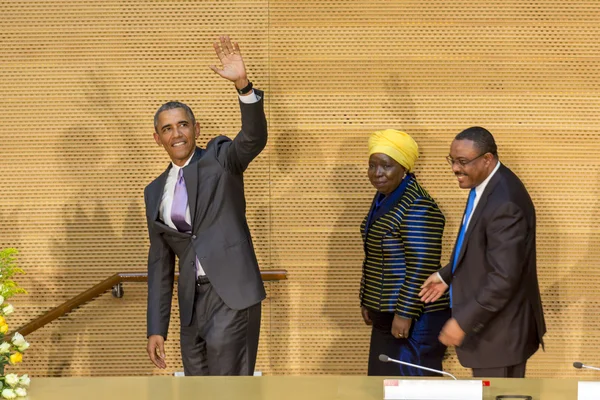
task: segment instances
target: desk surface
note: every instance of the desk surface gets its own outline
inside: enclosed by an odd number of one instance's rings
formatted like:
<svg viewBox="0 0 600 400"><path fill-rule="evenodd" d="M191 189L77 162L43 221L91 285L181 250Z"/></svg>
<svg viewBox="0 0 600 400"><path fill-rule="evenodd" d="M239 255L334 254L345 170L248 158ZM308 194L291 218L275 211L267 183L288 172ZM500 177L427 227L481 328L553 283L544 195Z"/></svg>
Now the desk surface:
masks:
<svg viewBox="0 0 600 400"><path fill-rule="evenodd" d="M301 376L297 377L269 376L265 377L118 377L78 378L33 378L29 392L29 400L94 400L98 399L125 400L167 400L174 399L197 400L226 400L230 399L259 400L330 400L334 399L347 400L383 400L383 379L378 377L348 376ZM495 400L495 396L501 394L525 394L533 396L534 400L577 400L577 380L565 379L489 379L490 387L484 387L484 400Z"/></svg>

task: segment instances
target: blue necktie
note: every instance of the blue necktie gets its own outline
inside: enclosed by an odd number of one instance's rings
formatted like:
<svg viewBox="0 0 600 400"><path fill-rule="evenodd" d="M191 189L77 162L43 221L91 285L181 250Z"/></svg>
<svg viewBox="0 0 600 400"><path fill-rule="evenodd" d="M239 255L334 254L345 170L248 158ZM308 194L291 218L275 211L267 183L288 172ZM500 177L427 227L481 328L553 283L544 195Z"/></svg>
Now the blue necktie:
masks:
<svg viewBox="0 0 600 400"><path fill-rule="evenodd" d="M465 213L463 221L458 237L454 251L454 257L452 267L452 273L454 273L457 265L458 259L464 240L467 228L467 225L470 219L473 209L476 196L476 191L474 187L470 191ZM450 298L450 307L452 307L452 284L450 284L450 288L449 292Z"/></svg>

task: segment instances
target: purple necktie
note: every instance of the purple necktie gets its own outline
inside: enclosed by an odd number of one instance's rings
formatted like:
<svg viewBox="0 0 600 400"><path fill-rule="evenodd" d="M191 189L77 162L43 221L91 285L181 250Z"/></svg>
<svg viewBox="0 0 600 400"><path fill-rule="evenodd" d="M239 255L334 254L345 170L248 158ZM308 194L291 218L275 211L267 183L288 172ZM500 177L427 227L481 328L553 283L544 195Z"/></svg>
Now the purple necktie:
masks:
<svg viewBox="0 0 600 400"><path fill-rule="evenodd" d="M179 171L175 187L171 212L171 219L178 231L187 233L191 232L191 225L185 220L188 201L187 189L183 175L183 167Z"/></svg>
<svg viewBox="0 0 600 400"><path fill-rule="evenodd" d="M183 175L183 168L181 168L178 173L177 181L175 187L171 212L171 219L178 231L182 232L191 233L191 225L185 220L188 201L187 189ZM195 270L196 268L195 274L198 275L199 261L196 256Z"/></svg>

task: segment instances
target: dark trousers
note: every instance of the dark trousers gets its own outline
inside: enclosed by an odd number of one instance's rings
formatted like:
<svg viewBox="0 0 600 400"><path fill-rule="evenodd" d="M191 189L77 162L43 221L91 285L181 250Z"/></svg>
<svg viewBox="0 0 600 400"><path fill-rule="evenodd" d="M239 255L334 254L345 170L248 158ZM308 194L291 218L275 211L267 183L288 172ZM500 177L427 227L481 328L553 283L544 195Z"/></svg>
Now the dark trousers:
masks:
<svg viewBox="0 0 600 400"><path fill-rule="evenodd" d="M253 375L255 366L259 339L261 315L261 302L244 310L232 310L220 298L210 283L196 284L196 288L194 312L190 326L181 327L180 343L185 376L246 375Z"/></svg>
<svg viewBox="0 0 600 400"><path fill-rule="evenodd" d="M438 374L423 370L390 362L385 363L379 360L379 355L384 354L394 359L442 371L442 362L446 348L438 339L439 334L444 324L451 317L451 310L445 310L422 314L419 319L413 321L410 329L408 338L396 338L391 334L391 330L394 314L369 310L369 316L373 323L370 346L368 368L368 375L387 376L440 376Z"/></svg>
<svg viewBox="0 0 600 400"><path fill-rule="evenodd" d="M516 365L504 367L492 368L472 368L473 377L486 377L493 378L497 377L504 378L525 378L526 366L527 361Z"/></svg>

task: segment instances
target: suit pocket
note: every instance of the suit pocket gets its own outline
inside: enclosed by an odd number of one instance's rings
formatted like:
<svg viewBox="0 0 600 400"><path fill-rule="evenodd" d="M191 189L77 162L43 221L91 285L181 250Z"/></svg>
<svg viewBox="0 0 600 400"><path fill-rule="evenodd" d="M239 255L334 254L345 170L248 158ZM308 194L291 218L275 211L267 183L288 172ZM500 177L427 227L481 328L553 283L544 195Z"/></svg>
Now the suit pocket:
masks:
<svg viewBox="0 0 600 400"><path fill-rule="evenodd" d="M230 244L226 244L224 247L225 250L238 246L242 245L250 241L250 237L245 237L241 239L236 241L235 242Z"/></svg>

